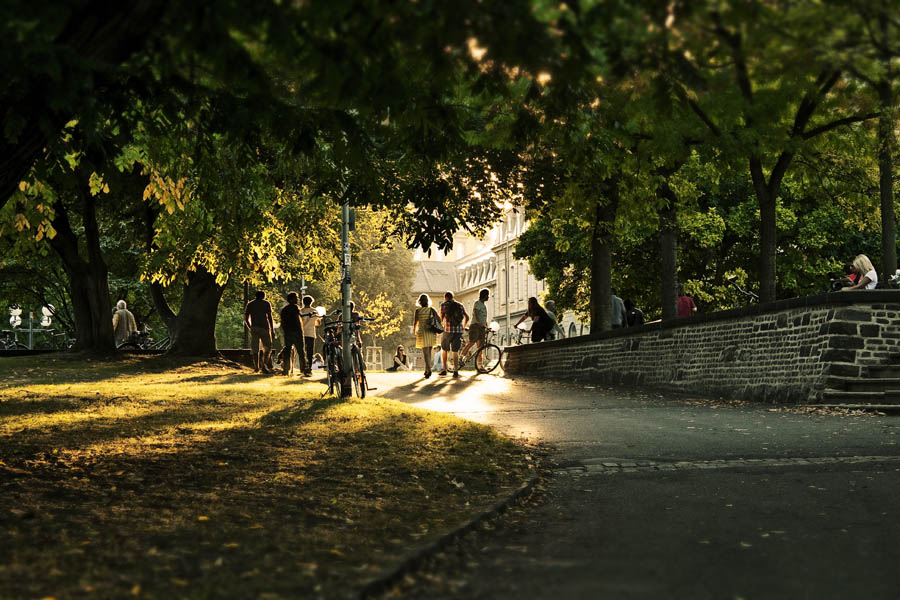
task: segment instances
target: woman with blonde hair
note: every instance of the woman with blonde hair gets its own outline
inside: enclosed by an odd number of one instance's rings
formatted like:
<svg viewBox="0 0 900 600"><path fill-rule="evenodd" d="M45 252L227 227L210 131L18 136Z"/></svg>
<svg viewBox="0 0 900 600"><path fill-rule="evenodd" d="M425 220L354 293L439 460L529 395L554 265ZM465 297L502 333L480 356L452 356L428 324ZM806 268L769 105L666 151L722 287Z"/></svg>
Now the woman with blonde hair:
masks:
<svg viewBox="0 0 900 600"><path fill-rule="evenodd" d="M859 254L853 260L851 266L852 272L857 275L857 279L854 285L843 287L841 291L846 291L862 289L875 289L878 282L878 276L869 258L863 254Z"/></svg>
<svg viewBox="0 0 900 600"><path fill-rule="evenodd" d="M427 378L431 376L432 372L432 363L431 356L433 347L436 343L436 333L430 326L431 315L434 310L431 306L431 301L428 295L422 294L418 300L418 305L414 313L414 330L416 341L416 348L422 349L424 360L424 377Z"/></svg>

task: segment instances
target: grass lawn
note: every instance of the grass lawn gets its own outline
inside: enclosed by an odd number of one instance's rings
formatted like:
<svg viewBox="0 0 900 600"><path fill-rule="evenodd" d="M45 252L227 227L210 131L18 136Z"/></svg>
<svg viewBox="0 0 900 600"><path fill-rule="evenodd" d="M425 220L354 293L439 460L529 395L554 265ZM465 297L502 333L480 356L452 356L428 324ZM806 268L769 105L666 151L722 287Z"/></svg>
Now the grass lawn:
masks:
<svg viewBox="0 0 900 600"><path fill-rule="evenodd" d="M480 425L387 400L322 398L322 383L258 375L225 362L188 363L166 358L137 357L105 362L46 355L0 359L0 540L0 595L4 598L334 598L347 596L415 546L449 530L518 487L531 473L529 450Z"/></svg>

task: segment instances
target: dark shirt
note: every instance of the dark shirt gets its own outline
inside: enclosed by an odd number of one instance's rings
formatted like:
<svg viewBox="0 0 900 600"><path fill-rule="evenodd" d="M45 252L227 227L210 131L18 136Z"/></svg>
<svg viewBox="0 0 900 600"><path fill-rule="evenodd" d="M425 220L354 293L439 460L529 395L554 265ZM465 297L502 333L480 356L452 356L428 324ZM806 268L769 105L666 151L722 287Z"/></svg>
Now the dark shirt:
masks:
<svg viewBox="0 0 900 600"><path fill-rule="evenodd" d="M282 330L286 333L292 333L302 335L303 331L300 319L300 309L298 305L289 303L282 308L280 313Z"/></svg>
<svg viewBox="0 0 900 600"><path fill-rule="evenodd" d="M263 299L255 299L247 304L245 310L245 316L249 314L251 327L263 327L268 328L270 325L272 312L270 303Z"/></svg>

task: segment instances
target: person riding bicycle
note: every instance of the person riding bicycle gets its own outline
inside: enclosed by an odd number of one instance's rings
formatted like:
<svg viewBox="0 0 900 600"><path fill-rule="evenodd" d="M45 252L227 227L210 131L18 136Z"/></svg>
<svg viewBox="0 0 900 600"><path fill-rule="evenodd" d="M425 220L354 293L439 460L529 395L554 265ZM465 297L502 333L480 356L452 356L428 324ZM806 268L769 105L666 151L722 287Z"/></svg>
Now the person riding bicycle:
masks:
<svg viewBox="0 0 900 600"><path fill-rule="evenodd" d="M549 316L543 307L539 303L535 297L529 297L527 310L515 325L516 327L527 318L532 318L531 340L536 343L544 340L556 324L555 320Z"/></svg>
<svg viewBox="0 0 900 600"><path fill-rule="evenodd" d="M486 303L490 295L489 289L485 288L479 291L479 298L473 305L472 319L469 325L469 333L468 340L461 352L464 357L475 343L479 349L484 345L488 321L487 320L487 308Z"/></svg>

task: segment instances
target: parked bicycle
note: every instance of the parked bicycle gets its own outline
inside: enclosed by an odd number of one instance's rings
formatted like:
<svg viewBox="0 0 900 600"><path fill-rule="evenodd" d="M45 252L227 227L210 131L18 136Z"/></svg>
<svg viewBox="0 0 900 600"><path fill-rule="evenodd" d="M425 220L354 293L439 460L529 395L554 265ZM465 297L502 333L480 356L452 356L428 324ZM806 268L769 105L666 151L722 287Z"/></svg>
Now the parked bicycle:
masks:
<svg viewBox="0 0 900 600"><path fill-rule="evenodd" d="M511 340L512 343L509 345L520 345L527 344L531 343L531 328L527 327L524 323L520 323L514 327L518 330L518 333L513 336Z"/></svg>
<svg viewBox="0 0 900 600"><path fill-rule="evenodd" d="M0 337L0 351L9 350L15 350L28 349L28 346L17 341L14 332L10 331L2 331L2 337Z"/></svg>
<svg viewBox="0 0 900 600"><path fill-rule="evenodd" d="M323 318L324 343L323 349L326 371L326 383L328 387L326 393L344 396L349 394L350 390L345 389L345 374L343 360L342 343L340 331L343 322L340 316L342 311L338 309L327 315L323 307L318 307L317 314ZM356 334L362 322L374 320L370 318L358 316L350 319L347 323L350 328L351 340L350 353L351 357L350 374L351 384L357 397L364 398L369 389L365 373L365 364L359 347L356 341ZM326 320L328 316L337 317L331 321Z"/></svg>
<svg viewBox="0 0 900 600"><path fill-rule="evenodd" d="M118 350L128 351L143 350L167 350L170 345L170 341L167 336L159 340L154 340L150 334L151 328L146 326L141 330L132 332L126 340L117 346Z"/></svg>
<svg viewBox="0 0 900 600"><path fill-rule="evenodd" d="M484 343L481 347L473 347L464 354L460 353L459 358L458 369L465 367L465 365L474 359L475 368L480 373L489 373L495 370L500 363L504 351L498 346L491 341L499 329L499 325L496 321L492 321L486 331Z"/></svg>

